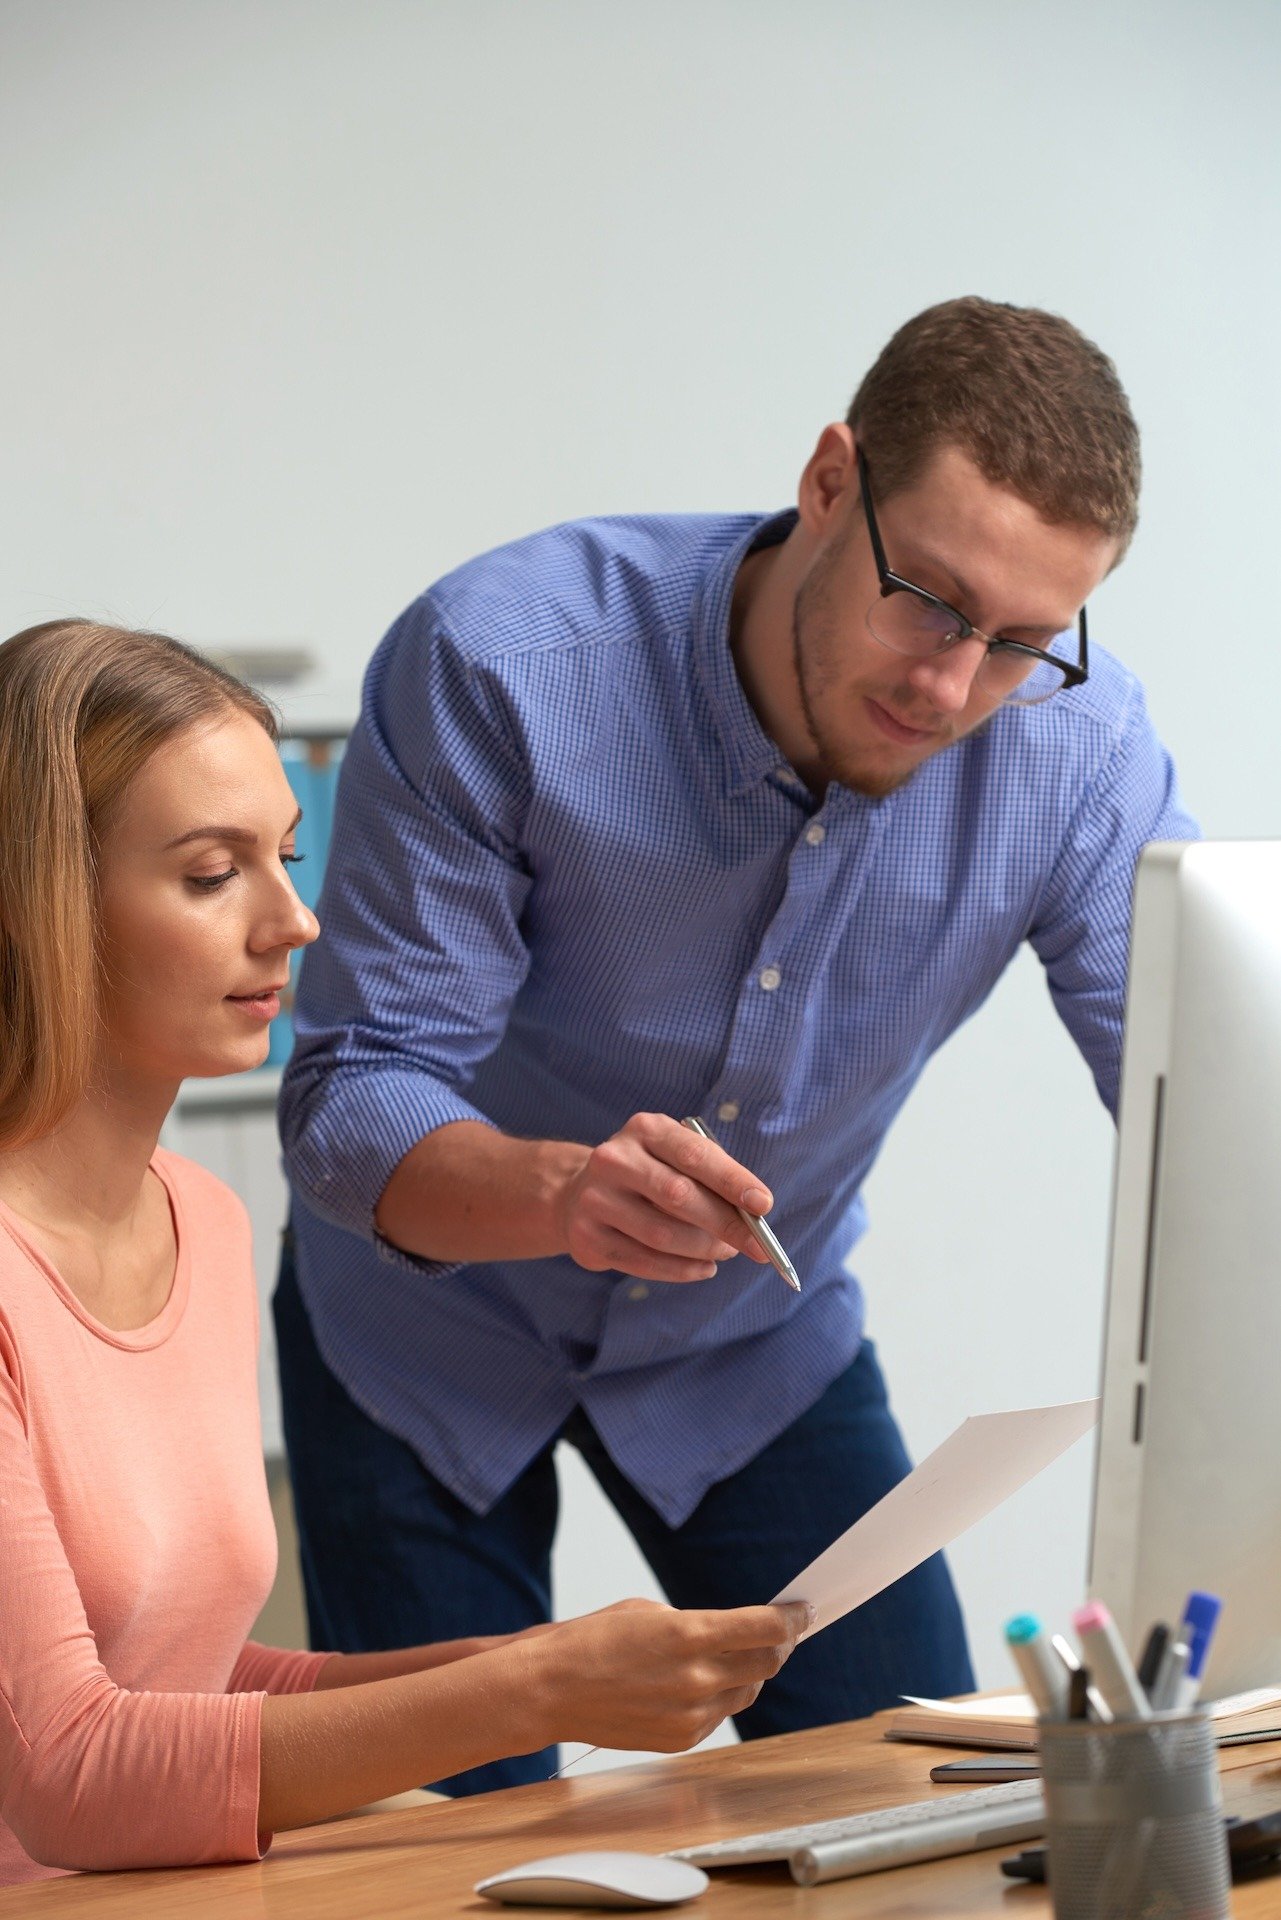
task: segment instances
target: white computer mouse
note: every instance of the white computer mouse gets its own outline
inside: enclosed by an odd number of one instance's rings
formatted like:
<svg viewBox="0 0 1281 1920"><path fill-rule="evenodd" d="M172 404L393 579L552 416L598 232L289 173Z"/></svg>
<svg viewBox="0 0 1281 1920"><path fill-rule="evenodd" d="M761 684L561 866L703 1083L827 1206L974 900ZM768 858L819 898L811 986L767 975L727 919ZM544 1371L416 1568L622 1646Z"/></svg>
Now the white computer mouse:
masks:
<svg viewBox="0 0 1281 1920"><path fill-rule="evenodd" d="M700 1896L709 1884L707 1875L695 1866L666 1857L623 1851L599 1851L548 1857L505 1870L477 1883L473 1891L495 1901L521 1905L640 1909L674 1905Z"/></svg>

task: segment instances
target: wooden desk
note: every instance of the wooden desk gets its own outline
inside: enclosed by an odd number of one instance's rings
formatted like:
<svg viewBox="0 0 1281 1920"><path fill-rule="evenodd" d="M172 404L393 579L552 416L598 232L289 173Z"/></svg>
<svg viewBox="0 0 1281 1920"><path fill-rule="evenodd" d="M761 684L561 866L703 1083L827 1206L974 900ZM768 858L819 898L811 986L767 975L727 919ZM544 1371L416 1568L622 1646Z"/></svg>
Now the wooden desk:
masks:
<svg viewBox="0 0 1281 1920"><path fill-rule="evenodd" d="M940 1750L881 1741L878 1718L403 1812L379 1814L282 1835L262 1864L69 1878L0 1892L0 1920L20 1912L38 1920L74 1915L120 1920L152 1915L182 1920L479 1920L513 1912L472 1895L474 1882L503 1866L555 1853L599 1847L654 1851L958 1790L930 1786L927 1772ZM802 1890L781 1866L718 1871L704 1898L672 1913L746 1920L851 1920L948 1920L955 1916L1040 1920L1050 1912L1047 1890L1005 1881L997 1868L1005 1848ZM1281 1807L1281 1741L1223 1753L1224 1794L1228 1810L1247 1816ZM1236 1920L1281 1916L1280 1875L1233 1889Z"/></svg>

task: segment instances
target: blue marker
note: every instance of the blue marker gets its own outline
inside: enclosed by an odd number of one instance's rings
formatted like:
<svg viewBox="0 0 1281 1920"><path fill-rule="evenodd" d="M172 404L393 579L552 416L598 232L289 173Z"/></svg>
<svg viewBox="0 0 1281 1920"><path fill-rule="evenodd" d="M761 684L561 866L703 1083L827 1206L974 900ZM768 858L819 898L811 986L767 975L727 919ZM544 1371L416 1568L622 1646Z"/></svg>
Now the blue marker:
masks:
<svg viewBox="0 0 1281 1920"><path fill-rule="evenodd" d="M1186 1711L1194 1704L1198 1696L1210 1645L1222 1608L1222 1600L1214 1594L1195 1590L1188 1595L1178 1636L1189 1645L1189 1658L1186 1672L1180 1682L1176 1700L1177 1710Z"/></svg>

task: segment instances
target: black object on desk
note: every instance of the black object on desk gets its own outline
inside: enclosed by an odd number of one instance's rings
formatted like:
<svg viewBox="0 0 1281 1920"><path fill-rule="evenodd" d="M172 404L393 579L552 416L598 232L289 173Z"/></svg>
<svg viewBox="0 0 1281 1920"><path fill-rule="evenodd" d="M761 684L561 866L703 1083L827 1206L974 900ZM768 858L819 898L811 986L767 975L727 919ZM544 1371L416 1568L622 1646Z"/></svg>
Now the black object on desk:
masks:
<svg viewBox="0 0 1281 1920"><path fill-rule="evenodd" d="M1225 1822L1228 1841L1230 1870L1233 1881L1257 1878L1281 1865L1281 1810L1246 1821L1230 1815ZM1044 1884L1048 1878L1045 1847L1023 1849L1019 1854L1001 1861L1001 1871L1005 1877Z"/></svg>

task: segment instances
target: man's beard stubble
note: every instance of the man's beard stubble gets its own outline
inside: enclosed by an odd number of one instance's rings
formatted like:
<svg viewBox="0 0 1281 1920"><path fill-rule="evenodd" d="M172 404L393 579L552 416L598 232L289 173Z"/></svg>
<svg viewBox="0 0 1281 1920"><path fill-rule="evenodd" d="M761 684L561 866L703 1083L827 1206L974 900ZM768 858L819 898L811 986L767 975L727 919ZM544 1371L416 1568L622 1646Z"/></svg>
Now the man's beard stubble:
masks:
<svg viewBox="0 0 1281 1920"><path fill-rule="evenodd" d="M799 585L793 605L792 633L794 674L805 725L816 754L819 777L825 783L833 781L870 800L884 799L913 778L923 761L895 773L879 773L830 751L819 717L820 698L833 682L832 676L811 678L806 668L822 650L822 640L832 633L830 580L844 556L849 536L817 559ZM819 640L818 648L803 639L803 624L808 627L808 641Z"/></svg>

